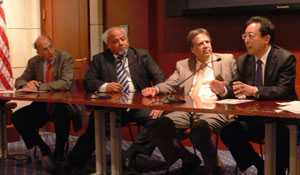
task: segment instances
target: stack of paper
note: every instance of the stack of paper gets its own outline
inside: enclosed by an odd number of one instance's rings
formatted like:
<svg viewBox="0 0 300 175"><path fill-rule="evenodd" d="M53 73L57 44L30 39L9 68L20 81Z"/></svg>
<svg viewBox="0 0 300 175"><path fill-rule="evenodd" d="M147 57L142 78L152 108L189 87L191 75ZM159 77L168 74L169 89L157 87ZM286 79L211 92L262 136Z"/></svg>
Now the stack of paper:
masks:
<svg viewBox="0 0 300 175"><path fill-rule="evenodd" d="M294 113L300 114L300 101L292 101L290 102L278 102L277 104L281 105L282 106L278 107L279 109L287 111Z"/></svg>

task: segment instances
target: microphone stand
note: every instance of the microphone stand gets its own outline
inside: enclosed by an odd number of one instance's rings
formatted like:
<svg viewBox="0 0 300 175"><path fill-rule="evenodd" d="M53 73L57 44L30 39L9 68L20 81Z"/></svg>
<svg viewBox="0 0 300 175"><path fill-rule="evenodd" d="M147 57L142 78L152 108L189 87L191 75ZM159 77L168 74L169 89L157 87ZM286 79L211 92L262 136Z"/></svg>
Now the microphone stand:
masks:
<svg viewBox="0 0 300 175"><path fill-rule="evenodd" d="M185 100L177 98L174 95L174 91L175 93L176 89L180 87L180 86L190 78L196 74L198 72L204 68L209 64L207 63L203 63L196 71L181 82L176 86L177 88L174 88L174 90L170 92L169 96L163 101L164 104L179 103L185 103ZM213 60L209 62L209 63L221 61L221 58L217 58L216 60Z"/></svg>

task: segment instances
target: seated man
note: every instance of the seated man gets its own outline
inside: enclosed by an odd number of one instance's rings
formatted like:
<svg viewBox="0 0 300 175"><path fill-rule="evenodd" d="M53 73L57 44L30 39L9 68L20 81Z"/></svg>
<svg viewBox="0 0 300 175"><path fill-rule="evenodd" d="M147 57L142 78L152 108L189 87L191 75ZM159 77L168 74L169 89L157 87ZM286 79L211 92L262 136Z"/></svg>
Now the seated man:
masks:
<svg viewBox="0 0 300 175"><path fill-rule="evenodd" d="M190 175L196 172L200 162L199 158L188 151L176 138L176 133L181 132L191 127L190 137L193 144L201 153L205 164L205 174L217 174L221 172L221 164L216 153L215 145L211 135L212 132L220 130L226 123L228 119L227 115L219 114L193 113L177 111L168 114L154 122L149 129L149 136L152 142L153 142L158 146L168 165L171 165L179 159L182 159L183 163L182 174L188 174ZM144 96L153 96L164 93L172 93L178 88L184 88L184 95L189 95L194 99L201 98L202 101L206 101L217 100L217 96L210 90L209 82L219 77L223 77L227 82L231 81L236 71L236 66L234 56L230 54L222 54L212 53L211 40L210 36L207 30L200 28L189 32L187 39L191 52L195 55L195 57L182 60L177 62L176 69L172 75L165 82L158 84L152 87L141 90ZM159 118L161 116L155 116L155 118Z"/></svg>
<svg viewBox="0 0 300 175"><path fill-rule="evenodd" d="M56 145L54 155L55 160L63 161L65 159L64 150L69 134L70 122L71 116L66 104L57 103L55 104L49 104L41 102L34 102L29 105L22 108L13 113L11 120L15 127L22 137L28 149L30 149L35 146L38 146L42 155L42 164L43 168L47 168L51 151L48 145L43 140L38 133L38 130L45 125L49 120L54 122L56 137ZM35 91L39 90L44 91L67 90L70 88L73 78L73 56L68 53L54 49L52 45L51 40L48 36L41 35L35 40L34 47L37 51L37 55L30 59L24 72L20 77L16 79L15 86L19 91Z"/></svg>
<svg viewBox="0 0 300 175"><path fill-rule="evenodd" d="M225 84L216 80L211 82L211 89L224 98L253 98L256 100L298 100L295 89L296 67L296 59L294 55L286 50L277 46L273 45L275 26L266 18L258 16L249 19L246 24L245 32L242 36L248 53L244 54L238 58L238 65L237 78L229 85L225 86ZM260 140L264 139L265 133L264 121L251 117L239 116L236 120L226 125L221 131L220 135L223 142L229 149L239 168L243 173L253 164L257 169L259 175L264 174L264 161L253 148L248 140ZM276 165L276 175L284 175L289 165L289 130L283 123L277 122L276 144L277 152Z"/></svg>
<svg viewBox="0 0 300 175"><path fill-rule="evenodd" d="M122 28L118 27L112 27L104 32L102 38L108 48L107 50L94 56L89 69L85 75L84 84L84 89L88 92L93 92L97 91L102 92L121 92L126 94L136 92L140 92L143 88L151 86L151 81L155 84L162 82L165 80L164 74L146 50L129 47L129 42L126 31ZM139 166L141 155L151 156L152 152L154 151L155 145L149 141L148 136L147 128L152 121L150 115L150 111L146 110L132 109L118 109L122 122L126 121L130 122L134 121L144 125L144 129L140 131L137 137L133 142L129 149L125 151L123 156L124 168L128 170L141 171L150 171L152 167L145 169ZM94 115L92 114L89 119L89 125L84 134L79 139L69 155L68 160L63 168L56 167L58 170L65 174L79 174L95 149L94 119ZM148 166L146 163L144 166Z"/></svg>

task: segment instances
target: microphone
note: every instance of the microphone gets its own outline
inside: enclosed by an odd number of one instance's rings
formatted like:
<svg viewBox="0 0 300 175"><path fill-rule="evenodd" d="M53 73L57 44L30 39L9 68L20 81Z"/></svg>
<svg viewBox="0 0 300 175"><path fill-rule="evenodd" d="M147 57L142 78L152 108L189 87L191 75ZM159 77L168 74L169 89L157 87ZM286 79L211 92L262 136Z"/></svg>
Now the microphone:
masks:
<svg viewBox="0 0 300 175"><path fill-rule="evenodd" d="M174 89L164 101L164 104L177 103L185 103L185 100L181 99L179 99L173 96L173 92L174 93L176 89L180 87L181 85L193 76L198 72L204 68L209 64L213 62L218 62L222 60L221 58L217 58L217 59L210 61L211 62L201 64L201 65L196 71L181 82L176 86L177 88L174 88Z"/></svg>

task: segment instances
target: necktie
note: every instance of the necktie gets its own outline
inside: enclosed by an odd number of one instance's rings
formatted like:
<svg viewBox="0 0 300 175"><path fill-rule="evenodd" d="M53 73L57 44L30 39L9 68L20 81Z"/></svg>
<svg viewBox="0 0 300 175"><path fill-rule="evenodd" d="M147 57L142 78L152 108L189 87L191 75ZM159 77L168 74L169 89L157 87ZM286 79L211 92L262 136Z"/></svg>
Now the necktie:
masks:
<svg viewBox="0 0 300 175"><path fill-rule="evenodd" d="M256 62L257 64L257 68L255 76L255 80L254 85L257 86L261 86L263 85L262 80L262 63L263 63L259 58Z"/></svg>
<svg viewBox="0 0 300 175"><path fill-rule="evenodd" d="M197 97L199 93L203 80L204 76L204 72L206 68L206 66L202 68L197 74L197 79L194 85L193 90L191 94L192 97ZM200 66L201 68L201 65Z"/></svg>
<svg viewBox="0 0 300 175"><path fill-rule="evenodd" d="M54 80L54 74L51 68L51 63L49 62L47 62L47 66L46 77L46 83L53 82ZM55 104L53 103L47 103L47 110L50 115L52 115L55 109Z"/></svg>
<svg viewBox="0 0 300 175"><path fill-rule="evenodd" d="M46 83L53 82L54 80L54 74L51 68L51 63L49 62L47 62L47 66L46 79Z"/></svg>
<svg viewBox="0 0 300 175"><path fill-rule="evenodd" d="M122 98L121 99L121 103L124 104L128 104L129 99L129 95L127 94L123 94Z"/></svg>
<svg viewBox="0 0 300 175"><path fill-rule="evenodd" d="M127 73L125 69L124 63L120 60L123 58L120 59L119 57L119 61L118 59L116 66L117 66L117 77L118 81L123 87L122 92L127 93L129 92L129 88L128 77Z"/></svg>

